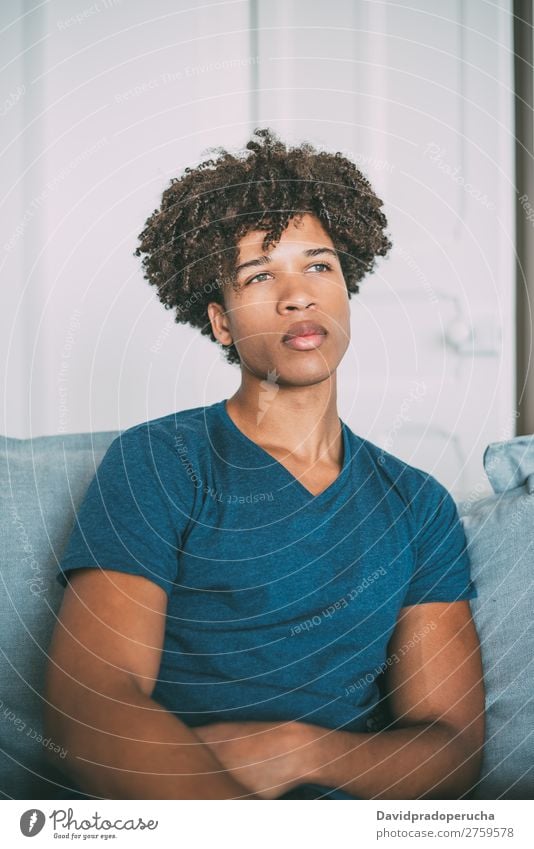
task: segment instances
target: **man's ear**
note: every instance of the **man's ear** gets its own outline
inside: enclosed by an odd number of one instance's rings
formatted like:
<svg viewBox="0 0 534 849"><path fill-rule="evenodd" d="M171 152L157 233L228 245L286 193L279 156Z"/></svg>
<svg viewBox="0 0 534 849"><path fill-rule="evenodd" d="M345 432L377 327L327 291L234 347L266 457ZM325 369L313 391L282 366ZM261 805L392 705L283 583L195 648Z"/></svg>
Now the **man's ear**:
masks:
<svg viewBox="0 0 534 849"><path fill-rule="evenodd" d="M207 306L207 310L213 333L216 338L221 344L226 346L232 344L233 340L226 312L222 306L215 302L210 302Z"/></svg>

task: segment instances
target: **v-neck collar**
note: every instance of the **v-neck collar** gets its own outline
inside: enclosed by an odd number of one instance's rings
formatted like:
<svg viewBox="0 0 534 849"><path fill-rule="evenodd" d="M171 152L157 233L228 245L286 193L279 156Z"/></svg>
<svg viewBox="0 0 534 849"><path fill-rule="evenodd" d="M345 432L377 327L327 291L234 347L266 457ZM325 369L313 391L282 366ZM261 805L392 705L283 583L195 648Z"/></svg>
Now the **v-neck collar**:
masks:
<svg viewBox="0 0 534 849"><path fill-rule="evenodd" d="M216 402L213 406L220 414L220 419L231 432L252 450L269 459L277 470L285 477L314 504L332 495L342 484L350 464L351 454L351 449L347 426L340 417L339 419L342 431L343 443L343 458L341 470L335 480L321 492L315 495L302 484L299 479L295 476L278 460L240 430L230 416L226 408L226 399Z"/></svg>

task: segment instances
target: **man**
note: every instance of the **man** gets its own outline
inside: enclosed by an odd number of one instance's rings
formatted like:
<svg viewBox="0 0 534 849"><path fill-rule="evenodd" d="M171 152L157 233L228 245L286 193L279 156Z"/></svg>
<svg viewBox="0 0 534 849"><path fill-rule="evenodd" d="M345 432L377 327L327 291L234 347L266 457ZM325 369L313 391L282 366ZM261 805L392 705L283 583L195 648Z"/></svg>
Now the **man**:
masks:
<svg viewBox="0 0 534 849"><path fill-rule="evenodd" d="M246 160L225 152L172 182L140 236L146 274L164 304L224 348L228 362L240 364L241 382L233 397L129 427L111 444L86 495L57 577L67 587L51 646L47 690L47 731L69 751L63 766L82 792L112 798L459 798L477 779L484 733L482 675L479 646L468 603L477 594L470 580L465 538L452 497L434 477L407 464L354 433L337 415L337 368L350 343L350 296L390 246L380 200L355 165L339 154L318 153L308 144L288 151L269 130L257 130Z"/></svg>

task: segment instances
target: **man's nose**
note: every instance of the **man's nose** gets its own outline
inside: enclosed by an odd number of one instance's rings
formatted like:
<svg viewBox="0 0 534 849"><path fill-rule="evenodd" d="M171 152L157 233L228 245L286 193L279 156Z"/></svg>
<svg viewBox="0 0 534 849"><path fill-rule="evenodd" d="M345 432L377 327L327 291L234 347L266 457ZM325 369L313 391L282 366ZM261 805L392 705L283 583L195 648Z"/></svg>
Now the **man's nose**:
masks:
<svg viewBox="0 0 534 849"><path fill-rule="evenodd" d="M313 282L309 276L303 272L288 271L281 275L281 285L279 291L279 301L284 304L303 308L317 301L317 294Z"/></svg>

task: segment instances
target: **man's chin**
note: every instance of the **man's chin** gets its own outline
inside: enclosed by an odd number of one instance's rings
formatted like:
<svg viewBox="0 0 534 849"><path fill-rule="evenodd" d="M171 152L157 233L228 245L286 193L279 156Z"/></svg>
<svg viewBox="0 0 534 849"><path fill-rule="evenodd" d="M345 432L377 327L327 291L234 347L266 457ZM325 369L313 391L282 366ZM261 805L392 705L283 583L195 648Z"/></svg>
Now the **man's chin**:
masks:
<svg viewBox="0 0 534 849"><path fill-rule="evenodd" d="M267 372L263 369L260 373L265 384L270 383L280 386L289 387L310 386L321 383L330 378L335 369L329 369L325 362L311 365L306 364L306 366L298 365L277 364Z"/></svg>
<svg viewBox="0 0 534 849"><path fill-rule="evenodd" d="M331 357L327 358L317 349L305 351L298 351L284 346L282 342L279 348L246 353L242 349L239 353L241 369L245 369L257 378L270 383L282 386L303 386L321 382L330 377L336 370L339 363L330 363Z"/></svg>

